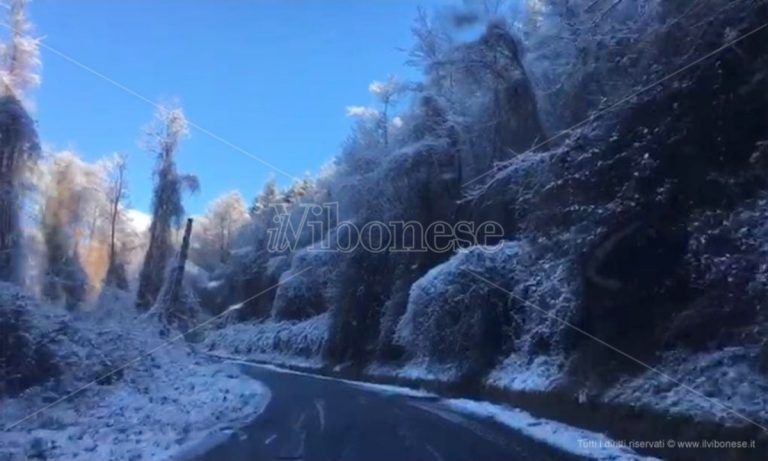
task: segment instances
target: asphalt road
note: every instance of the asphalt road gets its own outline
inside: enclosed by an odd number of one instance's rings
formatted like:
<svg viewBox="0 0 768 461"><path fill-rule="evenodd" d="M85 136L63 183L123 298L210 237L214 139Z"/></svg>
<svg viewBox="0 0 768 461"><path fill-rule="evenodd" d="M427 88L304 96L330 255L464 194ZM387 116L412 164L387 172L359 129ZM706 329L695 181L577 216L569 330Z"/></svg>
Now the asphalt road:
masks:
<svg viewBox="0 0 768 461"><path fill-rule="evenodd" d="M269 367L242 365L245 371L270 389L272 397L264 411L250 424L194 457L196 461L316 460L331 461L441 461L574 460L579 458L560 452L490 420L476 418L457 413L440 404L437 399L385 393L342 381L282 371Z"/></svg>

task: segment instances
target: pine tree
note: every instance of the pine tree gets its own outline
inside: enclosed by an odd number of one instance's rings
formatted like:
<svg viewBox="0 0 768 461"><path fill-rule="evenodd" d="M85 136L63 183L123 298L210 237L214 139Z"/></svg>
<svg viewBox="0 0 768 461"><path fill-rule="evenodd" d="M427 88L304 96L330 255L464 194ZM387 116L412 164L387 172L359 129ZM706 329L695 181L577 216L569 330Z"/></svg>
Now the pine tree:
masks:
<svg viewBox="0 0 768 461"><path fill-rule="evenodd" d="M257 195L249 211L252 217L256 216L263 213L268 209L277 201L278 191L277 185L274 177L270 177L265 184L261 193Z"/></svg>

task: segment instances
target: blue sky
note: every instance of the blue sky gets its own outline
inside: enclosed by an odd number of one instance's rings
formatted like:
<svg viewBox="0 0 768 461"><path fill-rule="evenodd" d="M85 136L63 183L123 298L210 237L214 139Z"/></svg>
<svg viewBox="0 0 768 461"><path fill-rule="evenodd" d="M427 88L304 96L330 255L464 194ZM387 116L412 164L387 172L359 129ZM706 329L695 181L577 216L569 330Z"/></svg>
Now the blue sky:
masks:
<svg viewBox="0 0 768 461"><path fill-rule="evenodd" d="M345 116L345 106L373 103L367 89L368 83L392 73L416 79L419 72L405 65L406 53L397 50L411 45L410 29L418 3L428 8L447 1L368 0L364 1L230 0L162 1L36 0L30 4L30 17L44 43L154 101L179 100L190 120L285 171L300 177L306 171L316 172L321 165L333 157L348 134L351 121ZM40 136L45 144L55 149L73 148L89 161L119 150L129 156L130 206L149 211L153 157L140 148L141 129L152 119L153 107L43 48L42 86L33 93ZM200 176L201 192L184 200L189 213L201 213L209 200L228 190L239 189L249 201L271 174L271 169L194 129L178 155L179 170ZM285 185L291 180L276 172L276 178Z"/></svg>

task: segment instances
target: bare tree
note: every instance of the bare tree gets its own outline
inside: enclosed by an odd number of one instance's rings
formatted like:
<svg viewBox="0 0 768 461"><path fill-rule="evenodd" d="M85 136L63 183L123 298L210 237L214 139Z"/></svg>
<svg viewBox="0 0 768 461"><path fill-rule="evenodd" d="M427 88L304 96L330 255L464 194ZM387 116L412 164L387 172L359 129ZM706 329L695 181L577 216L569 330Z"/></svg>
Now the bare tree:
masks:
<svg viewBox="0 0 768 461"><path fill-rule="evenodd" d="M121 154L116 154L110 162L109 167L109 185L107 190L110 210L110 226L108 263L108 267L105 282L108 285L121 289L128 289L128 284L125 263L118 254L117 243L117 237L119 220L124 218L123 214L124 206L123 204L127 197L127 191L125 174L127 165L125 156Z"/></svg>
<svg viewBox="0 0 768 461"><path fill-rule="evenodd" d="M140 273L136 304L139 309L148 309L154 304L162 287L167 265L172 256L172 228L180 226L184 211L181 198L183 189L195 191L199 188L198 179L193 176L179 174L176 168L175 155L181 140L187 133L187 122L182 110L178 108L170 109L161 107L156 113L155 120L148 130L148 148L157 154L157 161L154 173L155 183L152 205L152 220L149 231L149 244Z"/></svg>

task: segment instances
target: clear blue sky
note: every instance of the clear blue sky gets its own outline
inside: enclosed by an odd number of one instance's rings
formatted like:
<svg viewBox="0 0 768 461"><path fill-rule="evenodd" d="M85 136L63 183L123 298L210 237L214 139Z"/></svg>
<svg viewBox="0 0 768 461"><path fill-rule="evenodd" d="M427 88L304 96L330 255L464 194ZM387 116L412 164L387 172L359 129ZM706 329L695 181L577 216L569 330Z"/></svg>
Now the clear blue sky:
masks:
<svg viewBox="0 0 768 461"><path fill-rule="evenodd" d="M369 82L394 73L415 79L419 73L404 64L406 57L398 48L408 48L412 42L410 28L418 4L431 8L448 0L346 0L300 1L280 0L114 1L92 0L34 0L30 6L30 17L45 43L154 101L179 99L190 120L297 177L308 171L315 172L336 153L349 131L350 121L345 115L346 105L373 103L366 89ZM41 141L55 149L73 148L89 161L118 150L129 155L130 205L143 211L149 211L153 157L139 148L142 128L152 119L153 107L43 48L42 86L33 93ZM178 159L180 170L200 176L202 191L184 199L189 213L201 213L208 201L223 192L238 188L249 201L272 172L269 168L194 129L183 144ZM287 185L291 180L276 173L278 181Z"/></svg>

